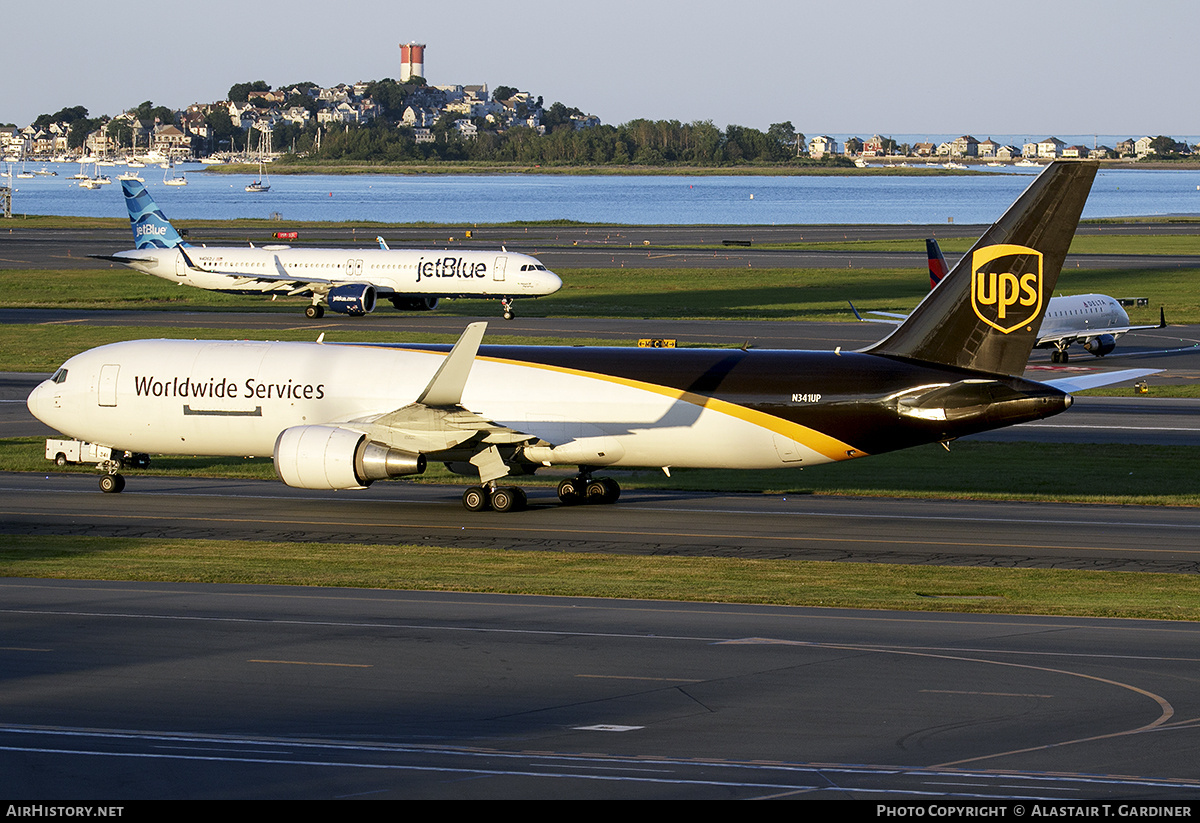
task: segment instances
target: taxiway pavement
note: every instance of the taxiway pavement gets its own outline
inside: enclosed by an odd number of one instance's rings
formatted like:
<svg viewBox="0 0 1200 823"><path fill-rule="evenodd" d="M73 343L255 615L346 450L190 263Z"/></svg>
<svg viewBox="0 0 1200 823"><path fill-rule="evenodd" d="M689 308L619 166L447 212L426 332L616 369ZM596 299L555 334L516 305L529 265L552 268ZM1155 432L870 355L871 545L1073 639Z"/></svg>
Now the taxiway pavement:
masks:
<svg viewBox="0 0 1200 823"><path fill-rule="evenodd" d="M1193 687L1200 625L1146 621L885 612L399 591L0 579L5 644L0 649L0 794L12 801L251 798L372 799L624 799L903 798L1136 803L1197 802L1200 790L1194 762L1200 697Z"/></svg>

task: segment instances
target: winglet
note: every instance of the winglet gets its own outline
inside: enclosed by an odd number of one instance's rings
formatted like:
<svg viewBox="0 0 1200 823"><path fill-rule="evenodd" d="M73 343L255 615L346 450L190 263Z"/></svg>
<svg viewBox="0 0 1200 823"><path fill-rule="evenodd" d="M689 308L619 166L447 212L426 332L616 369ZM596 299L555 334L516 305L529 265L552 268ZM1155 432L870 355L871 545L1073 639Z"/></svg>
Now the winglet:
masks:
<svg viewBox="0 0 1200 823"><path fill-rule="evenodd" d="M421 404L434 407L456 406L460 404L464 388L487 326L487 322L477 322L468 325L445 359L435 375L417 400Z"/></svg>

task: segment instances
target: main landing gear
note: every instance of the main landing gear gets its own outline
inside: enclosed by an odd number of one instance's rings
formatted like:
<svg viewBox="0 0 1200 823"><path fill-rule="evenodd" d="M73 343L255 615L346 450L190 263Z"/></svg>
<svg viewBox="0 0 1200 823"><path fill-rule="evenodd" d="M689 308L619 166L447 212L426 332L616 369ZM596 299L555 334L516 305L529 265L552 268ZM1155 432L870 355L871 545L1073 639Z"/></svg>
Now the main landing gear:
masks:
<svg viewBox="0 0 1200 823"><path fill-rule="evenodd" d="M621 492L619 484L610 477L592 478L589 473L581 473L574 477L563 480L558 487L558 495L561 502L565 505L573 505L582 503L595 504L611 504L616 502Z"/></svg>
<svg viewBox="0 0 1200 823"><path fill-rule="evenodd" d="M588 474L582 473L572 478L564 479L558 486L558 496L563 505L588 504L613 504L620 497L621 489L616 481L609 477L593 478ZM518 511L527 508L527 496L522 488L498 486L493 482L470 487L464 491L462 498L463 506L469 511L476 512L491 509L498 512Z"/></svg>
<svg viewBox="0 0 1200 823"><path fill-rule="evenodd" d="M1065 347L1063 348L1055 348L1051 355L1052 363L1069 363L1069 355Z"/></svg>
<svg viewBox="0 0 1200 823"><path fill-rule="evenodd" d="M305 314L308 319L319 319L323 317L324 313L324 308L322 305L314 303L305 309Z"/></svg>
<svg viewBox="0 0 1200 823"><path fill-rule="evenodd" d="M466 509L473 512L482 511L490 508L498 512L503 512L523 510L527 504L527 497L523 489L516 487L504 487L498 486L493 482L479 486L472 486L465 491L462 498L463 504Z"/></svg>

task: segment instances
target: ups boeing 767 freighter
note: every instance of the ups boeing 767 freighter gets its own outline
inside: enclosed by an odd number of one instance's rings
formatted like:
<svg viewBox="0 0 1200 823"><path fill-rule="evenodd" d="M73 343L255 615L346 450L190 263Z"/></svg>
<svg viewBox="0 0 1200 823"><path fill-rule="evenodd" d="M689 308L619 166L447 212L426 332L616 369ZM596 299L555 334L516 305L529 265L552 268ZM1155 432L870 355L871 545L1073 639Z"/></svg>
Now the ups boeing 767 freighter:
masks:
<svg viewBox="0 0 1200 823"><path fill-rule="evenodd" d="M470 324L454 346L140 340L103 346L74 356L29 395L28 406L36 417L69 436L133 454L272 455L278 477L289 486L313 489L364 489L376 480L419 474L432 459L479 478L462 496L468 510L523 508L525 492L500 480L546 467L569 465L578 471L558 486L561 501L613 503L621 492L615 480L595 475L607 467L708 467L752 470L819 465L931 443L1048 417L1070 407L1069 391L1141 376L1146 370L1034 383L1021 377L1095 174L1093 162L1058 162L1041 174L913 313L884 340L861 351L806 352L781 350L480 346L486 324ZM120 460L110 460L100 486L109 492L121 489Z"/></svg>

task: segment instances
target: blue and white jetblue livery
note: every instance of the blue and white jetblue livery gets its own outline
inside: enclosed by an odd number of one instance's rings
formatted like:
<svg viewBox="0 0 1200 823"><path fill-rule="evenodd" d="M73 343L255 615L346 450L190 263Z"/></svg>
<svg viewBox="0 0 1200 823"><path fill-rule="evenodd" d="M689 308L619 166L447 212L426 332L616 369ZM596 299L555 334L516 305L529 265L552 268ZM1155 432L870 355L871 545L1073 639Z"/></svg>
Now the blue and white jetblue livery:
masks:
<svg viewBox="0 0 1200 823"><path fill-rule="evenodd" d="M331 310L348 315L362 315L373 311L379 298L387 299L399 310L433 310L441 298L467 297L500 299L506 320L513 316L513 299L549 295L562 287L561 279L532 256L505 251L482 251L389 249L380 237L378 249L294 248L283 245L232 247L196 246L186 243L160 210L142 182L122 181L136 249L99 257L181 284L224 293L308 296L312 301L304 313L311 318L322 317L326 304Z"/></svg>

